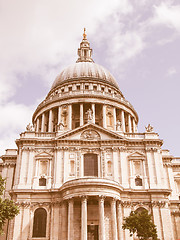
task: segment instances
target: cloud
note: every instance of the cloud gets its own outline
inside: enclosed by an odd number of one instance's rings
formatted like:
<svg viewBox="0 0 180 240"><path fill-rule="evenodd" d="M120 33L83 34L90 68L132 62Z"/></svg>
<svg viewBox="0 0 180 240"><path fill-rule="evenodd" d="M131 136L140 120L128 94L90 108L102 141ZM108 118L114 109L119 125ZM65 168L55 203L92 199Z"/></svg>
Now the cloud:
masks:
<svg viewBox="0 0 180 240"><path fill-rule="evenodd" d="M162 24L170 28L172 28L179 32L180 32L180 5L172 5L171 2L167 1L169 2L162 2L160 5L156 6L155 4L154 9L154 19L153 17L152 23L157 24Z"/></svg>
<svg viewBox="0 0 180 240"><path fill-rule="evenodd" d="M0 110L1 114L0 121L0 137L1 135L0 142L0 154L4 154L4 149L9 148L16 147L14 142L17 137L18 139L20 131L21 132L26 130L25 129L27 125L31 120L32 114L35 107L33 106L28 107L23 104L15 104L14 102L10 102L5 105L0 105Z"/></svg>
<svg viewBox="0 0 180 240"><path fill-rule="evenodd" d="M142 34L137 31L128 31L125 33L115 33L111 39L111 48L109 45L109 63L110 61L112 67L114 68L118 68L120 64L124 63L132 59L142 52L146 45L146 43L144 42Z"/></svg>
<svg viewBox="0 0 180 240"><path fill-rule="evenodd" d="M169 76L171 76L177 73L177 71L175 67L172 67L168 69L167 74Z"/></svg>
<svg viewBox="0 0 180 240"><path fill-rule="evenodd" d="M63 1L55 0L51 1L45 0L36 1L34 0L30 1L16 0L18 1L2 0L0 7L1 48L0 63L1 72L5 74L0 78L4 85L4 90L0 94L0 99L4 98L5 92L9 97L9 93L15 91L16 85L14 82L18 83L23 80L16 77L19 73L23 74L32 73L38 73L47 84L50 84L49 76L60 69L69 61L69 63L76 60L76 51L73 50L79 46L79 39L84 27L87 27L89 35L95 31L98 22L101 21L118 8L124 14L133 10L128 0L124 0L120 1L116 0L112 1L104 0L94 1L82 0L72 1L74 0Z"/></svg>
<svg viewBox="0 0 180 240"><path fill-rule="evenodd" d="M0 123L0 143L1 149L14 146L14 138L18 137L18 133L25 130L25 126L31 121L34 105L37 102L33 95L34 89L37 86L41 87L46 86L50 87L56 75L63 68L69 64L76 61L77 55L76 50L79 46L80 39L83 32L83 28L86 27L88 36L93 36L99 23L119 9L121 14L127 14L133 10L129 0L115 0L111 1L107 0L79 0L75 1L71 0L64 1L60 0L51 0L28 1L18 0L14 1L8 0L2 0L0 3L1 52L0 57L0 110L1 114ZM19 104L16 98L17 92L21 94L19 88L32 93L32 102L31 106L27 106L23 99L20 100L24 103ZM28 89L22 86L26 85L28 80ZM43 84L36 84L36 81L41 81ZM23 96L27 93L23 92Z"/></svg>

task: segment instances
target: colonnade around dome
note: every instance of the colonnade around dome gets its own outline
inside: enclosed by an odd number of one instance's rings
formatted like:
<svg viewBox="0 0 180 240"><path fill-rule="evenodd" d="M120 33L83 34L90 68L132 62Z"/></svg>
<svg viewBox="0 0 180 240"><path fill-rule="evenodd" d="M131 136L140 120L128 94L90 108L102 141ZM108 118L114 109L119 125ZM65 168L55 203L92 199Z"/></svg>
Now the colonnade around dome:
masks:
<svg viewBox="0 0 180 240"><path fill-rule="evenodd" d="M120 132L126 132L133 133L137 132L137 126L134 117L129 113L123 110L113 106L107 105L100 103L90 103L76 103L66 104L59 106L42 113L41 115L37 117L35 125L35 130L38 132L51 132L64 131L71 130L90 122L110 130Z"/></svg>

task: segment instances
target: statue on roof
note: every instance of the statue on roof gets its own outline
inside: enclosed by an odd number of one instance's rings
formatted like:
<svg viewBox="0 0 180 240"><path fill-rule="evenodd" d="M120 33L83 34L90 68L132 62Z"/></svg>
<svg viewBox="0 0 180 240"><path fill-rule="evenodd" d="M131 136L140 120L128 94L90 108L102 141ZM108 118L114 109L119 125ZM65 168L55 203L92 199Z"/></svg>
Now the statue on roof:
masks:
<svg viewBox="0 0 180 240"><path fill-rule="evenodd" d="M30 122L26 127L26 131L31 132L35 131L34 130L34 127Z"/></svg>
<svg viewBox="0 0 180 240"><path fill-rule="evenodd" d="M88 123L92 122L93 117L93 113L92 109L88 109L85 114L87 115L87 119Z"/></svg>
<svg viewBox="0 0 180 240"><path fill-rule="evenodd" d="M154 129L149 123L147 127L144 128L146 128L146 132L153 132L154 130Z"/></svg>

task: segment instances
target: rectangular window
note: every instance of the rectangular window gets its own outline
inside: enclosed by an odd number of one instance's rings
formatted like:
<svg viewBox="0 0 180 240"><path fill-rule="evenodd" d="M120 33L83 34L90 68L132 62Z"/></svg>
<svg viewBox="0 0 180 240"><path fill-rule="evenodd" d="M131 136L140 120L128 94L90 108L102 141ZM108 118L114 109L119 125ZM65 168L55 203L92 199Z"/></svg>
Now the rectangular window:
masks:
<svg viewBox="0 0 180 240"><path fill-rule="evenodd" d="M97 154L85 154L84 157L84 176L96 176L97 178L98 174L98 159Z"/></svg>
<svg viewBox="0 0 180 240"><path fill-rule="evenodd" d="M49 162L45 161L40 161L39 172L40 177L42 175L47 175L47 163Z"/></svg>
<svg viewBox="0 0 180 240"><path fill-rule="evenodd" d="M141 166L141 161L134 161L134 169L135 175L142 175Z"/></svg>
<svg viewBox="0 0 180 240"><path fill-rule="evenodd" d="M94 85L93 88L94 91L97 91L97 86Z"/></svg>

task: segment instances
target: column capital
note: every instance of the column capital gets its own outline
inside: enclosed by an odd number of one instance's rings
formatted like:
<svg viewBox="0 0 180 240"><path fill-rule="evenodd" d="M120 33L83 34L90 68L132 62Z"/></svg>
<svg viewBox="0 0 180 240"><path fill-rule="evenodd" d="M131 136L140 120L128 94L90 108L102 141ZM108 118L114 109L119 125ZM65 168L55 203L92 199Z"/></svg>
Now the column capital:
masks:
<svg viewBox="0 0 180 240"><path fill-rule="evenodd" d="M71 197L67 199L68 201L68 203L73 202L74 202L74 198L72 197Z"/></svg>
<svg viewBox="0 0 180 240"><path fill-rule="evenodd" d="M116 203L118 199L114 198L111 199L111 204L116 204Z"/></svg>
<svg viewBox="0 0 180 240"><path fill-rule="evenodd" d="M105 199L107 197L103 195L99 195L99 200L100 202L104 202Z"/></svg>
<svg viewBox="0 0 180 240"><path fill-rule="evenodd" d="M80 197L82 202L87 202L88 196L86 195L81 195Z"/></svg>
<svg viewBox="0 0 180 240"><path fill-rule="evenodd" d="M123 205L123 201L118 199L117 202L117 206L119 207Z"/></svg>

